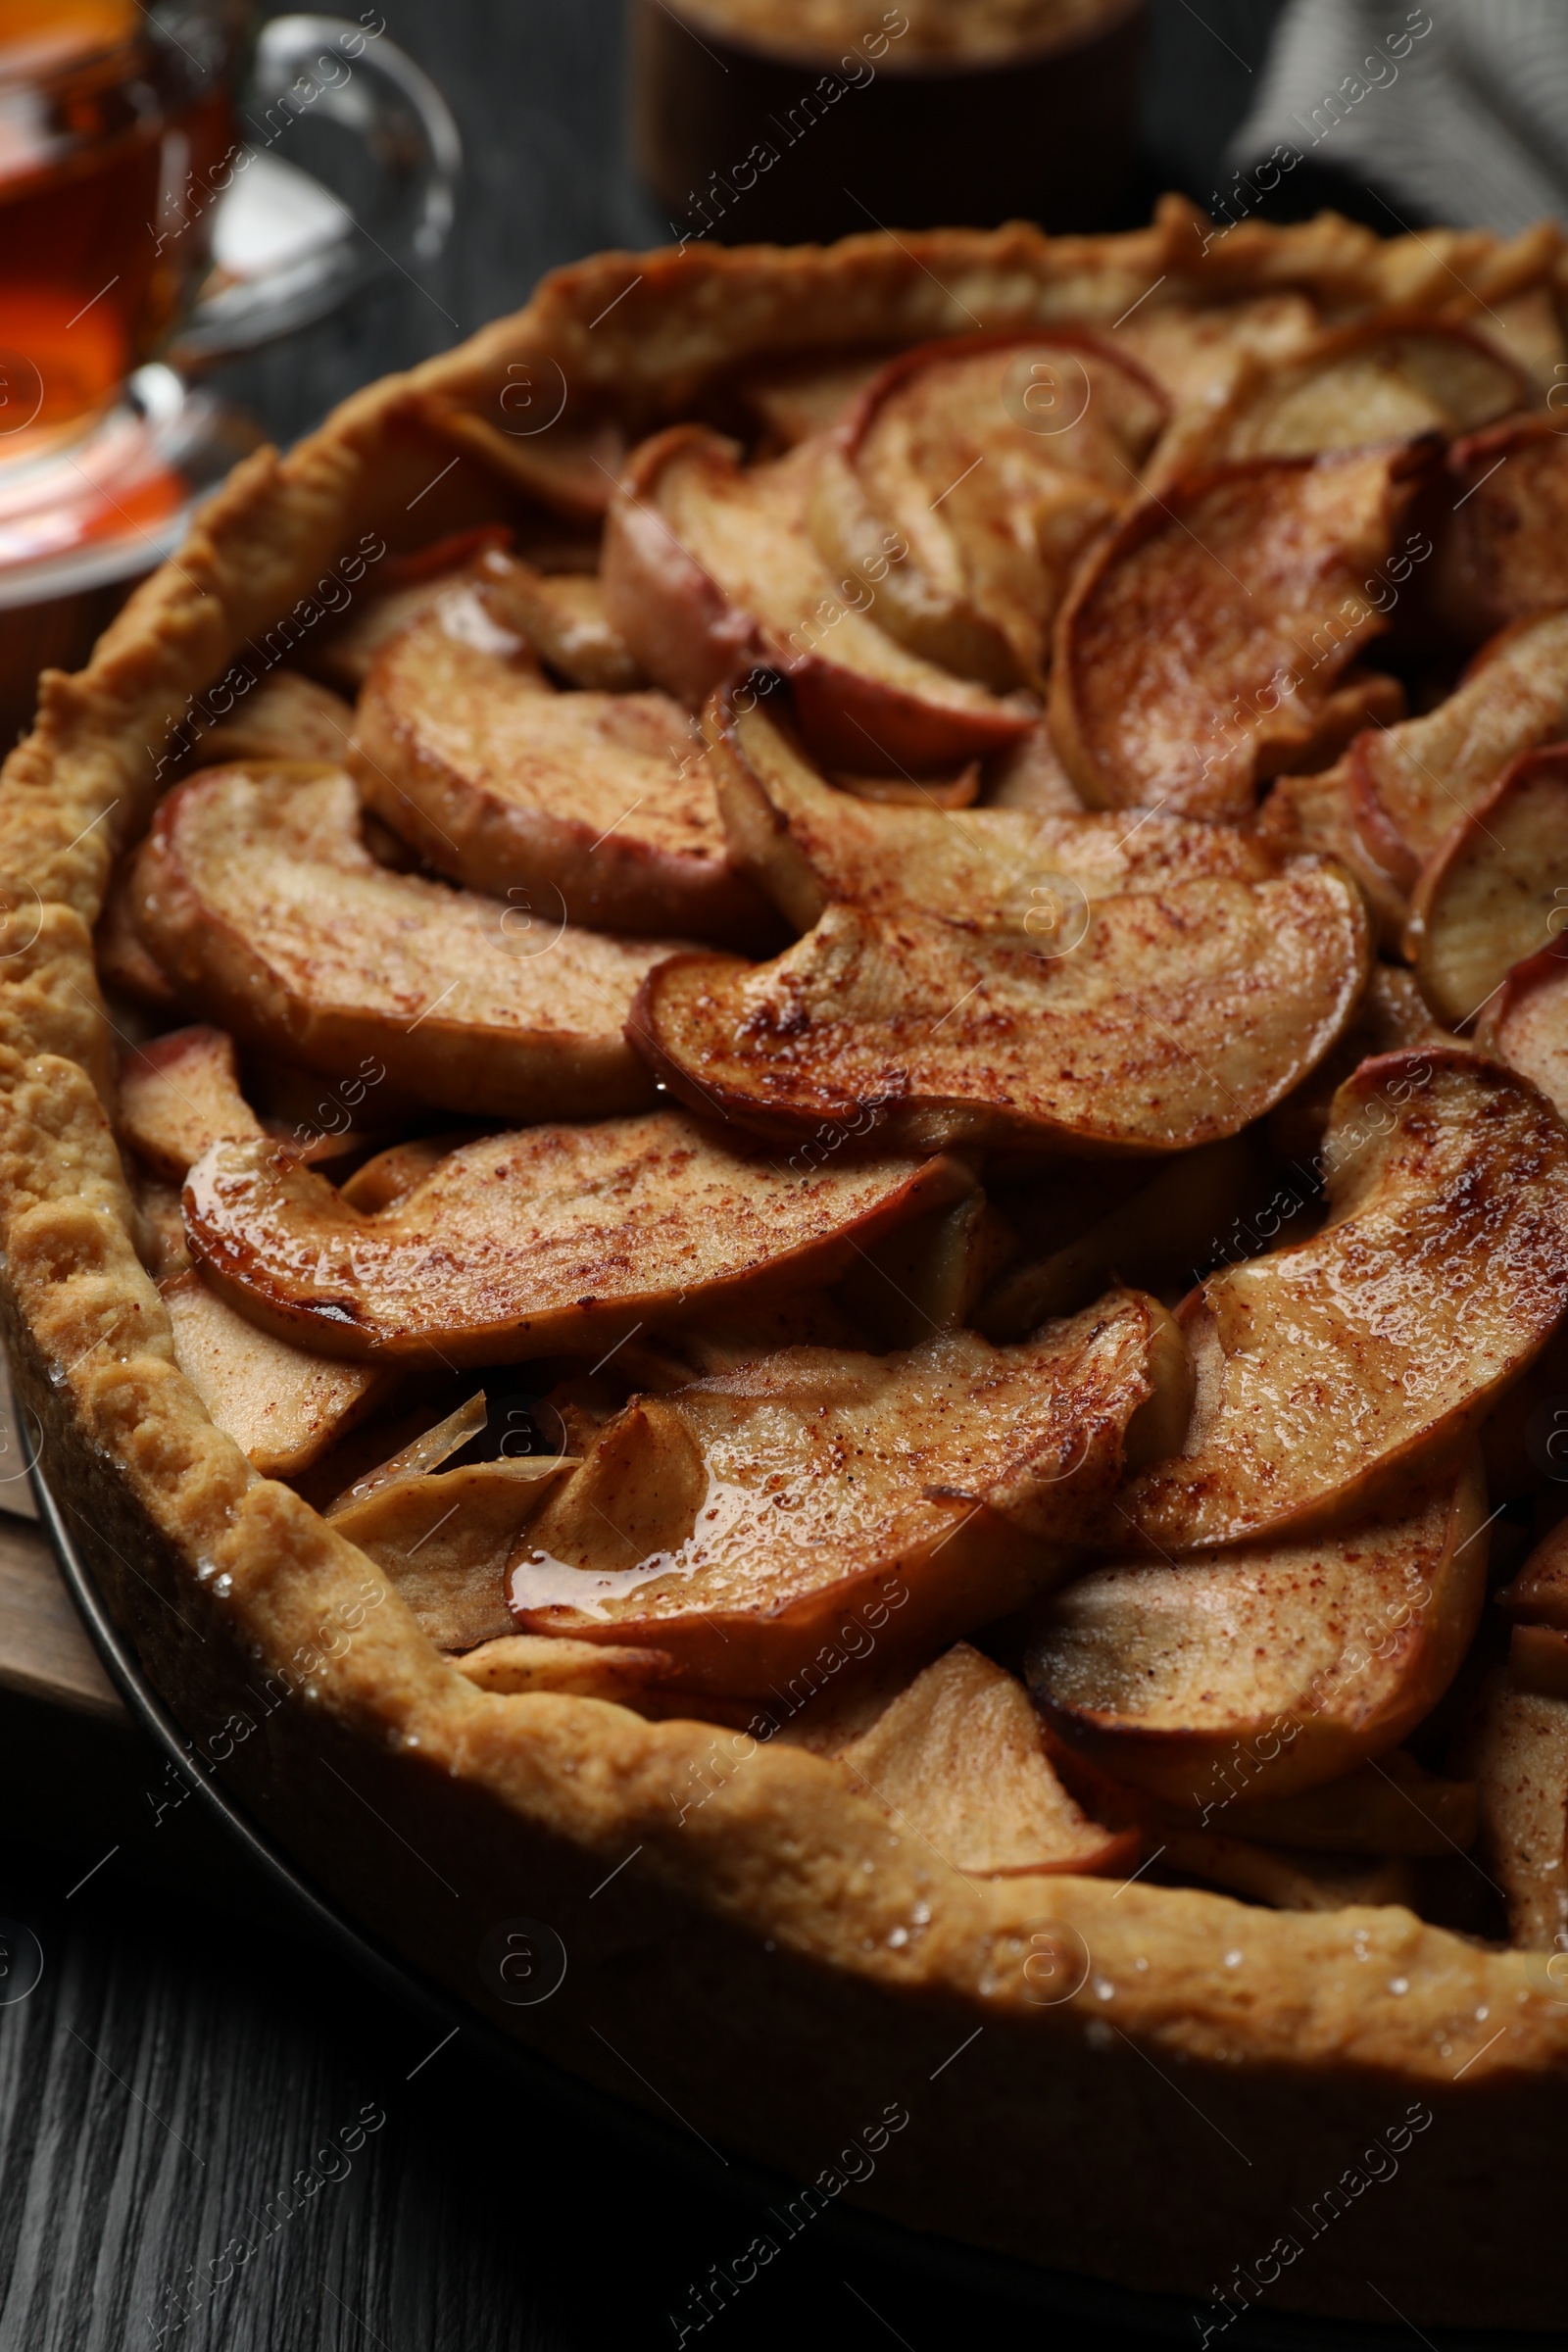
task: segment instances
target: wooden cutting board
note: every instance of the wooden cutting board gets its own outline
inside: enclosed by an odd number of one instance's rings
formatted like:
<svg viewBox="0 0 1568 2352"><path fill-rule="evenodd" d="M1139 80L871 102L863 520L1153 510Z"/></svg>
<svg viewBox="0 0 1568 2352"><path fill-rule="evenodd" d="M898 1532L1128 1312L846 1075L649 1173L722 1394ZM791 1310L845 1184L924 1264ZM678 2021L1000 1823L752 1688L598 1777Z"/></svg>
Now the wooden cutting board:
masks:
<svg viewBox="0 0 1568 2352"><path fill-rule="evenodd" d="M124 1710L97 1658L57 1571L46 1540L39 1527L25 1478L0 1478L0 1707L9 1694L110 1721L125 1722ZM10 1448L0 1456L0 1471L15 1452L17 1428L8 1382L0 1361L0 1436L10 1439Z"/></svg>

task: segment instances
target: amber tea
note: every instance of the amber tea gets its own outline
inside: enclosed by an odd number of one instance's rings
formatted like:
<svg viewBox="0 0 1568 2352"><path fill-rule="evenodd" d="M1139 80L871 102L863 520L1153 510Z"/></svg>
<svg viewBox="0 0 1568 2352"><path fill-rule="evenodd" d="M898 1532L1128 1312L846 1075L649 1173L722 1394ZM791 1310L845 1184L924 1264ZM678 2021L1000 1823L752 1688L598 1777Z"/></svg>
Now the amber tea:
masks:
<svg viewBox="0 0 1568 2352"><path fill-rule="evenodd" d="M0 466L39 454L90 424L114 399L128 371L157 350L204 262L203 220L211 170L231 136L225 30L220 15L202 25L213 55L204 57L160 34L156 20L129 0L0 0Z"/></svg>

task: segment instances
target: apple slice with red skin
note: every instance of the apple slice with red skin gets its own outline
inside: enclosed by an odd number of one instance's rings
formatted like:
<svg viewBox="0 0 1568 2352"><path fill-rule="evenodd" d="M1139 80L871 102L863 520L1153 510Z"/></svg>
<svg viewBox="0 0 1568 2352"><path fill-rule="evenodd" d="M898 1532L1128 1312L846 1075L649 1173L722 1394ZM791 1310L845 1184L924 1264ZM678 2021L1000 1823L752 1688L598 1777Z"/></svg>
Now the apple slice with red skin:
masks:
<svg viewBox="0 0 1568 2352"><path fill-rule="evenodd" d="M168 1032L123 1055L120 1071L116 1115L117 1133L154 1176L179 1184L191 1164L220 1137L261 1138L267 1131L240 1090L233 1041L224 1031L203 1024Z"/></svg>
<svg viewBox="0 0 1568 2352"><path fill-rule="evenodd" d="M1464 1048L1440 1046L1369 1058L1338 1092L1323 1148L1330 1219L1311 1239L1213 1274L1179 1310L1196 1369L1198 1402L1184 1451L1133 1480L1119 1501L1129 1533L1165 1555L1323 1527L1385 1506L1465 1443L1508 1385L1529 1368L1568 1306L1568 1137L1548 1102L1529 1083Z"/></svg>
<svg viewBox="0 0 1568 2352"><path fill-rule="evenodd" d="M1455 443L1446 458L1445 497L1436 505L1438 545L1428 596L1434 615L1462 642L1474 643L1519 619L1568 603L1568 420L1553 411L1538 412L1494 424Z"/></svg>
<svg viewBox="0 0 1568 2352"><path fill-rule="evenodd" d="M232 1438L264 1476L293 1477L316 1461L386 1394L388 1374L341 1364L250 1325L191 1268L181 1260L159 1285L171 1322L175 1359L217 1427ZM198 1026L165 1034L122 1057L116 1109L116 1133L156 1178L176 1184L216 1139L267 1140L265 1130L239 1089L232 1040L219 1029ZM333 1152L344 1148L343 1138L323 1139Z"/></svg>
<svg viewBox="0 0 1568 2352"><path fill-rule="evenodd" d="M287 1151L267 1143L217 1144L189 1173L183 1200L189 1246L220 1292L252 1321L330 1354L366 1361L486 1364L556 1352L600 1354L633 1331L761 1297L830 1285L895 1226L951 1202L973 1187L972 1170L952 1159L836 1157L801 1175L775 1165L752 1144L669 1110L582 1126L541 1126L484 1138L446 1154L426 1177L377 1214L362 1215Z"/></svg>
<svg viewBox="0 0 1568 2352"><path fill-rule="evenodd" d="M809 533L806 514L819 447L810 441L768 465L744 468L735 445L701 425L680 425L657 436L634 453L607 518L602 573L608 616L648 673L696 710L717 686L762 662L786 672L794 686L803 733L825 763L855 772L950 773L970 759L1005 749L1028 733L1039 708L1020 697L1010 703L910 652L876 624L876 608L888 571L908 553L896 532L875 562L840 581L826 564Z"/></svg>
<svg viewBox="0 0 1568 2352"><path fill-rule="evenodd" d="M519 937L529 919L541 937L561 917L609 931L694 935L744 949L772 945L778 929L756 888L730 866L697 730L682 708L662 691L555 691L514 620L516 565L503 578L481 564L454 585L386 645L374 662L360 697L350 764L365 804L438 872L510 902L510 926Z"/></svg>
<svg viewBox="0 0 1568 2352"><path fill-rule="evenodd" d="M1113 1490L1119 1462L1141 1446L1140 1411L1161 1412L1155 1342L1168 1320L1155 1300L1125 1292L1004 1349L962 1330L939 1334L912 1349L882 1357L797 1347L658 1397L637 1397L600 1431L580 1468L554 1489L531 1523L512 1566L512 1602L522 1630L666 1650L684 1689L760 1695L805 1672L853 1619L890 1649L919 1654L1019 1605L1068 1571Z"/></svg>
<svg viewBox="0 0 1568 2352"><path fill-rule="evenodd" d="M350 697L357 695L380 650L417 615L430 608L448 588L460 582L486 551L505 547L513 535L508 525L485 525L455 533L427 547L385 561L369 588L340 619L303 644L300 657L304 666L329 686Z"/></svg>
<svg viewBox="0 0 1568 2352"><path fill-rule="evenodd" d="M1549 945L1568 920L1568 743L1525 754L1473 813L1461 819L1424 870L1414 896L1404 945L1427 1002L1439 1017L1457 1030L1489 1004L1513 967Z"/></svg>
<svg viewBox="0 0 1568 2352"><path fill-rule="evenodd" d="M200 772L162 801L136 865L133 910L142 937L190 1007L214 1013L246 1047L342 1082L369 1056L392 1087L416 1101L477 1115L591 1117L641 1106L653 1094L645 1073L616 1031L639 979L676 941L614 938L559 922L532 925L516 906L383 867L364 845L356 788L344 771L313 762L253 762Z"/></svg>
<svg viewBox="0 0 1568 2352"><path fill-rule="evenodd" d="M1422 867L1446 839L1459 819L1479 807L1520 755L1568 733L1568 612L1553 612L1508 627L1478 654L1455 691L1429 713L1357 736L1348 755L1347 780L1353 821L1368 854L1404 891L1413 888Z"/></svg>
<svg viewBox="0 0 1568 2352"><path fill-rule="evenodd" d="M1082 547L1137 496L1139 467L1169 414L1169 400L1144 370L1092 333L1061 329L955 338L918 347L892 360L821 448L808 507L811 534L835 574L880 581L876 613L882 627L912 652L998 691L1044 684L1054 616ZM908 556L891 567L885 562L890 534L907 545Z"/></svg>
<svg viewBox="0 0 1568 2352"><path fill-rule="evenodd" d="M1100 1769L1172 1805L1195 1808L1192 1827L1222 1826L1233 1798L1255 1804L1330 1783L1403 1740L1440 1698L1462 1661L1480 1618L1486 1594L1486 1489L1478 1454L1456 1479L1452 1474L1401 1510L1323 1536L1203 1551L1174 1562L1115 1562L1090 1571L1052 1596L1037 1615L1026 1663L1030 1690L1055 1737Z"/></svg>
<svg viewBox="0 0 1568 2352"><path fill-rule="evenodd" d="M1360 895L1337 868L1306 863L1255 885L1219 877L1079 904L1059 954L1022 934L967 931L920 913L879 914L834 903L810 932L772 963L753 968L718 956L676 956L648 974L629 1018L626 1035L679 1099L767 1134L869 1132L932 1149L957 1143L1105 1154L1178 1151L1236 1132L1297 1086L1348 1025L1365 984L1368 945Z"/></svg>
<svg viewBox="0 0 1568 2352"><path fill-rule="evenodd" d="M1568 612L1553 612L1514 625L1480 651L1453 692L1429 712L1358 734L1335 766L1323 774L1282 778L1265 803L1259 821L1260 836L1278 852L1306 851L1335 857L1356 875L1377 917L1381 941L1391 955L1400 953L1410 891L1454 825L1494 790L1514 758L1568 733Z"/></svg>
<svg viewBox="0 0 1568 2352"><path fill-rule="evenodd" d="M1389 624L1370 593L1430 451L1417 448L1245 462L1191 478L1137 506L1087 557L1058 614L1051 694L1051 729L1069 774L1092 807L1155 806L1192 815L1248 815L1260 782L1285 770L1323 766L1362 724L1399 717L1403 700L1394 680L1348 674L1357 654Z"/></svg>
<svg viewBox="0 0 1568 2352"><path fill-rule="evenodd" d="M1250 830L1152 812L1135 824L1118 811L1041 812L988 807L950 811L933 805L874 806L830 785L808 760L784 719L782 688L766 704L750 686L739 694L723 688L706 706L703 720L712 782L731 858L763 890L797 931L808 930L835 900L892 916L915 908L972 929L1021 932L1049 946L1048 934L1078 903L1214 875L1260 883L1278 871L1278 864Z"/></svg>
<svg viewBox="0 0 1568 2352"><path fill-rule="evenodd" d="M216 1426L235 1441L259 1474L291 1479L315 1463L387 1395L391 1377L386 1371L343 1363L253 1326L209 1286L198 1271L188 1270L159 1285L171 1322L175 1359Z"/></svg>
<svg viewBox="0 0 1568 2352"><path fill-rule="evenodd" d="M1477 1024L1477 1043L1541 1088L1568 1122L1568 938L1560 934L1550 944L1514 967Z"/></svg>

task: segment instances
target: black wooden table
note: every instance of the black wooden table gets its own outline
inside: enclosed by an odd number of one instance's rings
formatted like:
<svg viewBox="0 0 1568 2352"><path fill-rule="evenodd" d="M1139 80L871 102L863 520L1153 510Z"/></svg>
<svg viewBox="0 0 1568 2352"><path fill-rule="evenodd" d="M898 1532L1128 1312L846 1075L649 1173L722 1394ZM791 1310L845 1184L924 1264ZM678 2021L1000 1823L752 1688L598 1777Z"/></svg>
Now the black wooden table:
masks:
<svg viewBox="0 0 1568 2352"><path fill-rule="evenodd" d="M162 1765L123 1726L72 1719L13 1699L0 1713L0 1914L26 1923L42 1944L43 1976L24 1999L0 1976L0 2352L572 2352L676 2342L667 2315L750 2238L745 2213L537 2106L469 2056L463 2035L444 2047L299 1933L171 1797ZM222 384L287 438L367 378L429 354L525 298L542 270L602 246L660 242L666 227L636 188L622 151L621 25L613 0L381 0L391 32L440 82L459 117L468 154L460 228L422 283L401 279L286 348L228 370ZM795 2244L703 2332L711 2342L932 2347L1020 2332L1053 2345L1114 2344L1104 2330L1021 2312L823 2240ZM1270 0L1155 0L1148 78L1146 190L1176 183L1206 199L1278 9Z"/></svg>

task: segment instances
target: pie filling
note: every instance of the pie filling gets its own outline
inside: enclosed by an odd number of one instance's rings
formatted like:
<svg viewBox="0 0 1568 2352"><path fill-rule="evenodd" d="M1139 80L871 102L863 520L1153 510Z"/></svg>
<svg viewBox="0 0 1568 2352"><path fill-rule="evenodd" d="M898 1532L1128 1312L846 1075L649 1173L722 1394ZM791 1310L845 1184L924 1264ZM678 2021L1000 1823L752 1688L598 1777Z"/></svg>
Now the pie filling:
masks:
<svg viewBox="0 0 1568 2352"><path fill-rule="evenodd" d="M1568 440L1535 400L1554 362L1446 318L1332 318L1286 294L1248 306L1151 304L1125 339L1096 324L785 360L630 452L601 531L575 504L524 549L499 524L424 550L205 734L117 871L97 944L122 1054L116 1125L183 1372L259 1471L288 1481L389 1576L434 1645L484 1690L582 1691L810 1748L967 1874L1135 1873L1296 1910L1396 1902L1483 1942L1568 1944Z"/></svg>

